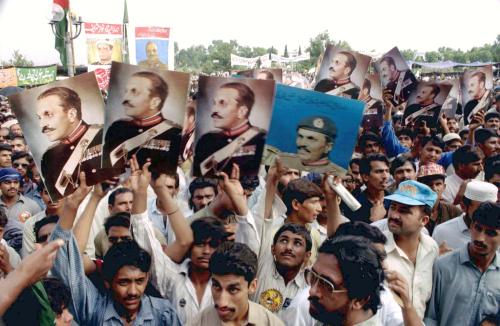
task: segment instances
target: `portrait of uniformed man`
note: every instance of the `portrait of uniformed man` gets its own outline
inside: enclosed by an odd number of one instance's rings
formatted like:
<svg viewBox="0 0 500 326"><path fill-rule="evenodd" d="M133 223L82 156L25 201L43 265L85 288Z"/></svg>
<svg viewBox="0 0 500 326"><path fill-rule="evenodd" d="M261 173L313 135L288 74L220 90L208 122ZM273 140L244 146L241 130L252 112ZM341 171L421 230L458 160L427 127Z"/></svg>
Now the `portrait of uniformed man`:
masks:
<svg viewBox="0 0 500 326"><path fill-rule="evenodd" d="M403 118L405 125L411 124L412 122L425 121L428 127L435 127L441 110L441 105L436 102L436 98L442 90L436 83L420 83L416 92L415 103L409 104L404 113Z"/></svg>
<svg viewBox="0 0 500 326"><path fill-rule="evenodd" d="M229 82L219 86L210 102L210 117L214 126L217 130L206 133L200 137L195 146L193 166L193 175L198 176L213 175L220 171L230 173L233 163L238 164L243 175L256 175L259 169L267 131L253 125L250 120L250 115L256 101L256 95L253 89L245 83L239 82Z"/></svg>
<svg viewBox="0 0 500 326"><path fill-rule="evenodd" d="M103 180L107 177L104 170L100 170L102 149L102 125L89 124L82 119L82 101L78 93L72 89L62 86L50 88L38 95L36 103L36 113L38 117L42 133L53 143L43 154L41 161L41 171L47 188L53 200L57 199L72 193L78 187L79 179L79 173L83 170L86 174L86 183L91 185Z"/></svg>
<svg viewBox="0 0 500 326"><path fill-rule="evenodd" d="M141 61L137 64L141 67L150 68L168 69L168 66L160 60L158 52L158 47L156 43L152 41L150 41L146 43L145 48L147 59Z"/></svg>
<svg viewBox="0 0 500 326"><path fill-rule="evenodd" d="M162 109L169 95L169 86L165 80L160 74L149 71L139 71L132 74L125 83L119 103L126 117L114 121L106 131L105 136L103 154L103 166L123 169L131 156L135 154L140 164L144 164L148 159L152 161L150 169L153 173L170 172L175 172L180 149L182 127L178 124L165 118L162 113ZM167 108L168 111L176 108Z"/></svg>
<svg viewBox="0 0 500 326"><path fill-rule="evenodd" d="M360 89L351 79L351 76L357 65L357 61L354 55L348 51L339 51L334 55L329 64L328 73L328 77L319 81L313 89L317 91L333 95L341 96L353 99L358 99L359 95Z"/></svg>
<svg viewBox="0 0 500 326"><path fill-rule="evenodd" d="M389 90L392 95L392 102L397 105L407 101L411 93L416 88L416 78L410 69L398 70L395 60L391 55L387 55L382 58L378 64L378 69L384 85L385 90Z"/></svg>
<svg viewBox="0 0 500 326"><path fill-rule="evenodd" d="M363 83L360 94L358 100L359 100L365 103L365 110L363 115L362 126L366 128L375 127L380 127L382 123L383 107L382 101L376 99L371 96L372 83L369 78L366 78Z"/></svg>
<svg viewBox="0 0 500 326"><path fill-rule="evenodd" d="M112 60L113 48L113 42L109 40L105 39L101 40L97 40L96 45L97 51L99 58L99 60L91 63L93 65L111 65Z"/></svg>
<svg viewBox="0 0 500 326"><path fill-rule="evenodd" d="M337 136L337 129L335 124L330 118L323 116L311 116L303 119L298 123L296 137L297 155L300 159L302 166L299 170L313 170L320 173L329 172L338 175L345 174L346 170L339 166L329 160L329 156L334 147Z"/></svg>
<svg viewBox="0 0 500 326"><path fill-rule="evenodd" d="M486 87L486 74L482 71L478 70L471 74L467 81L465 86L466 90L469 100L465 105L464 110L464 124L467 125L469 124L471 120L473 115L477 113L478 111L488 109L490 101L489 96L489 92Z"/></svg>

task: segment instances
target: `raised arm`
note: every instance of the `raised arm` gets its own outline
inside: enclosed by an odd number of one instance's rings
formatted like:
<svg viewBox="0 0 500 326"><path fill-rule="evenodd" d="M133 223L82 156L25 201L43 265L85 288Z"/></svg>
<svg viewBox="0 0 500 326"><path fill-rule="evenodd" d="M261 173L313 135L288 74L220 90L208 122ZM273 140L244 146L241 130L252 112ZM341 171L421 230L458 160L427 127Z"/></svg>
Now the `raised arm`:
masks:
<svg viewBox="0 0 500 326"><path fill-rule="evenodd" d="M336 192L332 189L328 183L329 174L325 174L322 181L322 189L325 196L326 203L327 217L327 237L330 237L334 235L338 228L343 222L341 216L339 204L339 198ZM342 182L340 177L335 177L333 182L338 183Z"/></svg>
<svg viewBox="0 0 500 326"><path fill-rule="evenodd" d="M90 191L91 187L87 186L86 181L85 173L81 172L79 177L80 181L79 187L70 195L64 198L63 205L63 209L61 210L59 222L60 225L63 230L72 230L73 226L76 216L78 208L87 195Z"/></svg>
<svg viewBox="0 0 500 326"><path fill-rule="evenodd" d="M162 174L153 182L152 186L157 196L158 204L158 208L166 219L168 218L173 231L175 235L175 241L169 245L167 247L163 252L170 257L175 262L180 264L183 260L185 255L192 245L193 239L193 235L191 227L179 208L177 201L172 197L166 185L166 174Z"/></svg>

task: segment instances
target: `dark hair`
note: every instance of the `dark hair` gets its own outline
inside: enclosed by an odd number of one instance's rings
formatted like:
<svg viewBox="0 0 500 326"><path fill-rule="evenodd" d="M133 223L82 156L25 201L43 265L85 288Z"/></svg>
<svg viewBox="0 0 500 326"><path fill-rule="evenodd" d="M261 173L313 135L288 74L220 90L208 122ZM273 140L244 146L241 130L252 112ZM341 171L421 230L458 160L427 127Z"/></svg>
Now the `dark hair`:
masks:
<svg viewBox="0 0 500 326"><path fill-rule="evenodd" d="M307 228L302 225L291 223L285 223L277 230L274 236L273 241L273 245L276 245L278 239L281 234L287 231L293 232L292 233L303 237L306 243L306 250L307 252L311 250L312 246L312 239L310 233L307 229Z"/></svg>
<svg viewBox="0 0 500 326"><path fill-rule="evenodd" d="M37 243L39 242L39 238L38 233L43 226L50 224L57 224L59 219L59 216L57 215L51 215L43 218L35 223L34 226L33 231L34 229L35 238Z"/></svg>
<svg viewBox="0 0 500 326"><path fill-rule="evenodd" d="M416 172L416 168L415 164L412 160L405 156L398 156L391 162L390 169L390 174L393 175L397 169L404 165L408 162L410 163L414 171Z"/></svg>
<svg viewBox="0 0 500 326"><path fill-rule="evenodd" d="M160 97L160 103L157 110L161 110L164 104L169 92L168 84L164 80L161 76L156 73L147 71L141 71L133 74L132 77L138 77L148 79L151 83L151 88L149 89L150 93L150 98L156 97Z"/></svg>
<svg viewBox="0 0 500 326"><path fill-rule="evenodd" d="M347 59L345 65L350 68L349 76L350 75L351 75L355 69L357 64L357 61L353 54L347 51L341 51L337 53L346 56Z"/></svg>
<svg viewBox="0 0 500 326"><path fill-rule="evenodd" d="M77 113L77 117L80 121L82 119L81 104L81 100L78 94L73 90L67 87L61 87L56 87L50 88L41 93L37 98L37 101L53 95L58 96L61 102L64 112L66 112L73 107Z"/></svg>
<svg viewBox="0 0 500 326"><path fill-rule="evenodd" d="M3 207L0 207L0 227L4 227L6 226L8 222L8 218Z"/></svg>
<svg viewBox="0 0 500 326"><path fill-rule="evenodd" d="M259 185L259 180L258 176L246 175L240 177L240 181L243 188L243 189L250 190L255 190Z"/></svg>
<svg viewBox="0 0 500 326"><path fill-rule="evenodd" d="M42 279L43 287L47 294L50 306L54 313L61 316L63 309L68 308L71 302L71 293L68 287L60 280L56 278L51 277Z"/></svg>
<svg viewBox="0 0 500 326"><path fill-rule="evenodd" d="M475 139L476 142L480 144L484 144L487 140L493 137L495 138L499 136L498 135L496 131L492 129L486 128L481 128L483 129L478 129L476 130L474 135Z"/></svg>
<svg viewBox="0 0 500 326"><path fill-rule="evenodd" d="M18 139L22 140L25 145L26 145L26 141L24 137L22 136L15 136L10 140L14 140Z"/></svg>
<svg viewBox="0 0 500 326"><path fill-rule="evenodd" d="M336 236L325 240L318 250L318 253L330 254L336 257L343 279L343 283L348 291L348 295L350 299L368 299L367 303L362 307L366 310L371 309L375 315L381 303L380 296L380 291L383 290L382 283L385 277L383 269L381 265L382 258L379 252L377 252L369 241L362 237L352 236Z"/></svg>
<svg viewBox="0 0 500 326"><path fill-rule="evenodd" d="M500 174L500 154L496 154L496 155L489 157L484 160L484 175L485 181L489 181L490 179L494 177L495 174Z"/></svg>
<svg viewBox="0 0 500 326"><path fill-rule="evenodd" d="M399 137L403 135L410 137L413 141L415 137L415 134L412 129L408 128L402 128L402 129L396 132L397 137Z"/></svg>
<svg viewBox="0 0 500 326"><path fill-rule="evenodd" d="M360 163L360 174L365 175L369 175L371 171L371 162L379 161L382 162L386 163L389 168L389 162L386 156L382 154L378 153L372 153L362 158L361 162Z"/></svg>
<svg viewBox="0 0 500 326"><path fill-rule="evenodd" d="M364 132L359 139L358 143L361 149L364 149L366 146L366 142L368 141L372 141L377 142L380 146L381 144L381 138L376 134L372 132Z"/></svg>
<svg viewBox="0 0 500 326"><path fill-rule="evenodd" d="M466 165L481 160L481 157L477 150L475 149L470 145L464 145L453 152L452 157L452 161L453 167L457 170L461 164Z"/></svg>
<svg viewBox="0 0 500 326"><path fill-rule="evenodd" d="M121 212L110 216L107 218L104 224L105 232L107 236L111 227L123 227L129 229L130 229L130 214L125 212Z"/></svg>
<svg viewBox="0 0 500 326"><path fill-rule="evenodd" d="M239 276L243 276L245 280L249 283L255 279L257 270L257 256L246 244L235 242L223 242L217 249L210 258L209 269L212 275L224 275L233 274Z"/></svg>
<svg viewBox="0 0 500 326"><path fill-rule="evenodd" d="M189 187L190 199L189 197L188 203L190 208L193 209L194 205L192 199L194 195L194 192L198 189L204 189L202 188L212 187L214 191L214 194L217 194L217 184L214 180L207 178L202 177L198 177L194 179L190 183Z"/></svg>
<svg viewBox="0 0 500 326"><path fill-rule="evenodd" d="M362 86L363 89L368 89L368 93L370 93L371 89L371 81L367 78L365 78Z"/></svg>
<svg viewBox="0 0 500 326"><path fill-rule="evenodd" d="M269 80L274 80L274 76L271 71L265 70L259 70L261 71L256 71L257 76L259 74L263 74L267 77L265 78Z"/></svg>
<svg viewBox="0 0 500 326"><path fill-rule="evenodd" d="M191 228L193 232L193 244L201 244L210 239L210 246L214 248L218 247L222 242L226 241L228 234L225 230L223 223L219 219L212 217L204 217L191 222Z"/></svg>
<svg viewBox="0 0 500 326"><path fill-rule="evenodd" d="M149 253L139 247L139 246L134 240L125 240L112 245L105 255L103 261L104 261L102 271L105 281L111 282L114 276L123 266L131 266L136 267L145 273L149 272L151 261L151 257Z"/></svg>
<svg viewBox="0 0 500 326"><path fill-rule="evenodd" d="M426 87L431 87L432 89L432 91L430 91L434 94L434 98L439 94L441 89L440 88L437 84L433 83L431 84L427 84Z"/></svg>
<svg viewBox="0 0 500 326"><path fill-rule="evenodd" d="M482 202L478 208L474 212L472 217L472 221L480 224L488 226L494 228L500 228L500 204L498 203L490 202Z"/></svg>
<svg viewBox="0 0 500 326"><path fill-rule="evenodd" d="M20 152L16 152L12 154L11 158L12 162L19 159L26 158L27 161L31 163L32 162L32 158L30 154L26 152L22 151Z"/></svg>
<svg viewBox="0 0 500 326"><path fill-rule="evenodd" d="M0 152L3 151L7 151L12 152L12 146L9 144L4 143L0 143Z"/></svg>
<svg viewBox="0 0 500 326"><path fill-rule="evenodd" d="M238 98L235 100L237 101L239 106L246 106L248 109L247 118L250 114L250 113L255 101L255 95L251 88L245 84L240 82L231 82L229 83L224 84L219 88L230 88L234 89L239 92L238 93Z"/></svg>
<svg viewBox="0 0 500 326"><path fill-rule="evenodd" d="M333 237L346 236L359 236L365 238L373 243L380 244L386 244L387 240L386 236L378 228L371 225L367 223L360 221L355 221L353 222L348 222L340 224L335 233Z"/></svg>
<svg viewBox="0 0 500 326"><path fill-rule="evenodd" d="M301 203L310 198L317 197L322 198L323 196L321 189L317 185L310 181L301 178L294 180L290 181L284 191L282 199L287 208L286 214L289 215L293 211L292 204L293 200L297 200L300 204Z"/></svg>
<svg viewBox="0 0 500 326"><path fill-rule="evenodd" d="M431 144L440 148L442 149L440 150L444 150L445 144L441 138L439 136L435 135L429 135L431 136L426 136L422 137L420 142L421 146L421 148L425 147L426 144L430 142L431 142Z"/></svg>
<svg viewBox="0 0 500 326"><path fill-rule="evenodd" d="M352 168L352 164L356 164L356 165L360 166L361 162L361 159L359 158L354 158L350 160L349 163L349 168Z"/></svg>
<svg viewBox="0 0 500 326"><path fill-rule="evenodd" d="M174 179L174 185L175 189L178 189L180 184L180 181L178 173L174 173L172 174L166 174L167 178L168 178Z"/></svg>
<svg viewBox="0 0 500 326"><path fill-rule="evenodd" d="M496 111L491 111L493 112L487 112L484 117L484 121L486 122L491 119L494 118L500 119L500 113Z"/></svg>
<svg viewBox="0 0 500 326"><path fill-rule="evenodd" d="M116 196L126 193L132 193L132 191L128 188L122 187L124 188L118 188L110 193L109 197L108 198L108 205L114 206L116 198Z"/></svg>

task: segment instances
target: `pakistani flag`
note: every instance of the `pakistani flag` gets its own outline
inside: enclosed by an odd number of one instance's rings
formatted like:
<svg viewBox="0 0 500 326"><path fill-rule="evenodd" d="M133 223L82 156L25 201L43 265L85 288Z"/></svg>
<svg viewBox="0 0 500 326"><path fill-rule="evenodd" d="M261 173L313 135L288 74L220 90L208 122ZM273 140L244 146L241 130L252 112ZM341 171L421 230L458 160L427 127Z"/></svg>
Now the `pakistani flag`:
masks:
<svg viewBox="0 0 500 326"><path fill-rule="evenodd" d="M69 0L54 0L52 9L53 21L55 21L56 38L55 41L55 48L60 54L60 59L63 66L66 67L67 65L67 56L65 43L64 38L59 36L65 36L68 30L68 23L66 14L69 10Z"/></svg>

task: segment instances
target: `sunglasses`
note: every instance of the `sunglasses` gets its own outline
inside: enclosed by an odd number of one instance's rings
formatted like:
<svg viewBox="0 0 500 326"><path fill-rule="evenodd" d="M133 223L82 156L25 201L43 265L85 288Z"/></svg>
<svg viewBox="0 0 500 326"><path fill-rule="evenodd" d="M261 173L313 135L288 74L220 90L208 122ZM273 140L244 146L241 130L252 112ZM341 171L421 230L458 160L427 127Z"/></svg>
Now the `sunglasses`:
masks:
<svg viewBox="0 0 500 326"><path fill-rule="evenodd" d="M26 168L30 165L29 164L23 163L13 163L14 168L15 167L19 167Z"/></svg>
<svg viewBox="0 0 500 326"><path fill-rule="evenodd" d="M109 242L113 244L115 244L119 242L126 241L131 241L132 239L132 237L128 236L124 236L122 237L108 237Z"/></svg>
<svg viewBox="0 0 500 326"><path fill-rule="evenodd" d="M313 286L317 284L317 285L323 292L328 293L335 294L333 293L347 292L347 290L345 289L336 289L336 286L332 283L315 272L311 269L306 269L304 274L305 278L306 284L312 287Z"/></svg>

